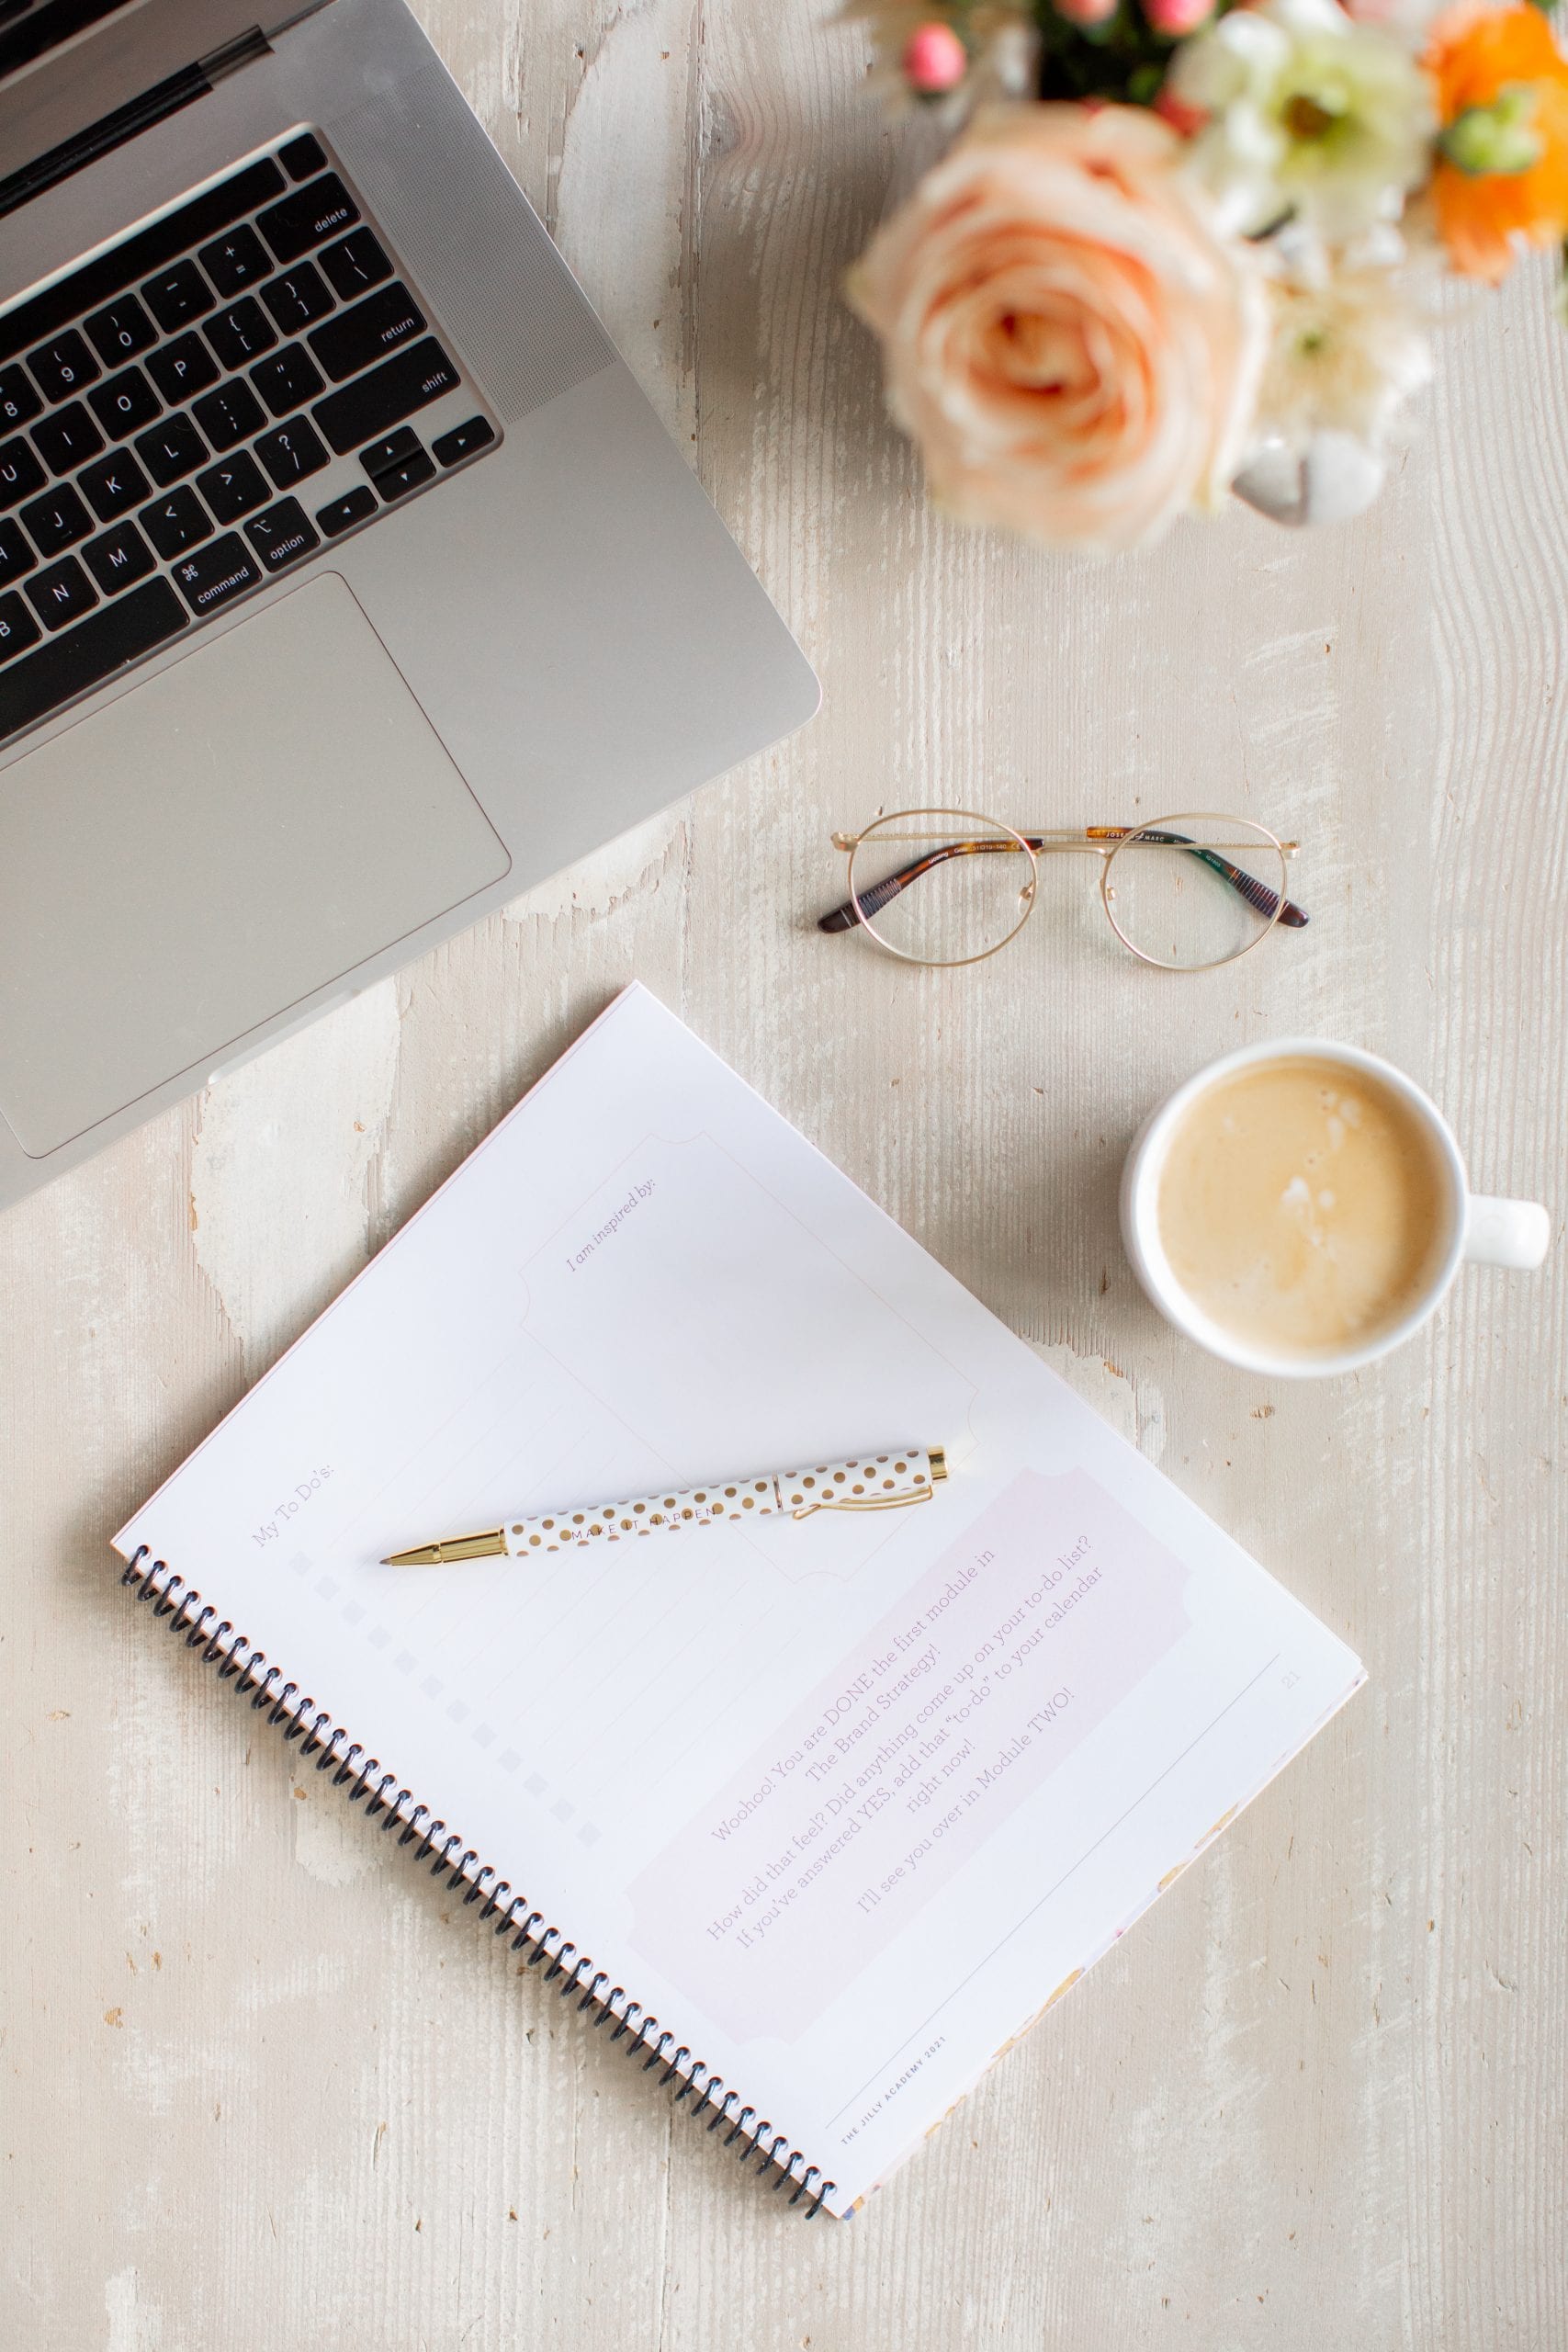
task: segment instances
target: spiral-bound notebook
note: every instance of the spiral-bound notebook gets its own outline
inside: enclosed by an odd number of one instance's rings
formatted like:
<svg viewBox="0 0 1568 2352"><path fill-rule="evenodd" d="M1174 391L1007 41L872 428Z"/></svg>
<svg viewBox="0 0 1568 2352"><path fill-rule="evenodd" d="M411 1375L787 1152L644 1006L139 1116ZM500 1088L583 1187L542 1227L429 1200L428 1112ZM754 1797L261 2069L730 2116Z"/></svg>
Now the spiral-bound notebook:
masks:
<svg viewBox="0 0 1568 2352"><path fill-rule="evenodd" d="M466 1887L472 1904L794 2200L845 2216L910 2153L998 2053L1103 1950L1357 1687L1359 1661L648 992L626 991L116 1537L130 1585L376 1816ZM680 1530L542 1561L398 1569L379 1565L391 1549L536 1511L914 1444L945 1445L951 1477L918 1509Z"/></svg>

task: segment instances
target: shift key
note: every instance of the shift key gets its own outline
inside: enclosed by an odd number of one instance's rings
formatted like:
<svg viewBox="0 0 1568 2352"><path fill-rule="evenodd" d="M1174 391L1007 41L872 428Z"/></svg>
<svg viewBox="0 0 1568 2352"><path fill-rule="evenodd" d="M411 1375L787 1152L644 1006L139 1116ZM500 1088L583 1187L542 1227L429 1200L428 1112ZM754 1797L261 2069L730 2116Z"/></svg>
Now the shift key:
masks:
<svg viewBox="0 0 1568 2352"><path fill-rule="evenodd" d="M335 453L343 455L388 432L391 426L457 386L460 373L434 338L426 338L317 403L310 413Z"/></svg>

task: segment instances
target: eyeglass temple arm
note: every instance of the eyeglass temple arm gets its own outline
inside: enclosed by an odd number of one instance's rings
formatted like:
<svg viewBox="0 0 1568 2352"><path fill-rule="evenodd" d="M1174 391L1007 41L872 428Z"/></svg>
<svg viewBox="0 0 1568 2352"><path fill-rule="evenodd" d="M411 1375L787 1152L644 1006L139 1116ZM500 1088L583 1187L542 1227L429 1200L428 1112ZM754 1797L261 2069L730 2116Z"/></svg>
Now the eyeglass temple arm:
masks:
<svg viewBox="0 0 1568 2352"><path fill-rule="evenodd" d="M952 842L929 852L837 907L818 921L818 929L826 933L842 933L874 915L923 874L953 856L987 852L1015 852L1017 844L1011 840L995 838ZM1160 844L1189 847L1193 854L1268 918L1288 927L1302 928L1310 921L1305 911L1288 899L1281 899L1263 884L1219 854L1176 834L1142 831L1139 838ZM1119 840L1140 829L1126 827L1086 827L1085 841ZM1042 837L1020 836L1028 849L1040 854L1052 845Z"/></svg>
<svg viewBox="0 0 1568 2352"><path fill-rule="evenodd" d="M1306 911L1288 898L1282 898L1215 851L1177 834L1133 827L1091 827L1085 829L1089 840L1121 840L1136 831L1141 841L1189 848L1193 855L1226 882L1260 913L1288 928L1304 928L1310 921Z"/></svg>
<svg viewBox="0 0 1568 2352"><path fill-rule="evenodd" d="M954 856L997 851L1016 852L1017 844L1012 840L987 839L952 842L929 851L876 884L854 895L818 921L818 929L826 933L838 933L856 928L863 919L874 915L924 873ZM1041 844L1030 840L1027 846L1036 850Z"/></svg>

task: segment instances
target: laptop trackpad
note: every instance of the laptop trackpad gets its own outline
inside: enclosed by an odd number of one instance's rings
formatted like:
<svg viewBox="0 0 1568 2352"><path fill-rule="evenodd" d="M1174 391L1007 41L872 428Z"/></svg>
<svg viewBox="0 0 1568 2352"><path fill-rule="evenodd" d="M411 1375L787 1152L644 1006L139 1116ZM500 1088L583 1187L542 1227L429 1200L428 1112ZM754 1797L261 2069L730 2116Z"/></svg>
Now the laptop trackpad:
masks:
<svg viewBox="0 0 1568 2352"><path fill-rule="evenodd" d="M506 874L511 860L343 579L324 573L0 772L0 1109L28 1156L39 1158L177 1074L201 1080L258 1025Z"/></svg>

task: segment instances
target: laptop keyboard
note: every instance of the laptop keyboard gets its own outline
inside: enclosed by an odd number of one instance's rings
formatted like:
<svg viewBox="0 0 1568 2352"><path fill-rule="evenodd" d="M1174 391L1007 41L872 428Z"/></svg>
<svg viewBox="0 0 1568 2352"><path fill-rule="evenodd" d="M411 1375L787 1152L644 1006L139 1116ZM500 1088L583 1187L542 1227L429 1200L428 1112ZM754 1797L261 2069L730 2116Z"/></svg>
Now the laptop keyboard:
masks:
<svg viewBox="0 0 1568 2352"><path fill-rule="evenodd" d="M69 703L495 445L497 432L392 255L311 132L297 136L0 316L0 744Z"/></svg>

